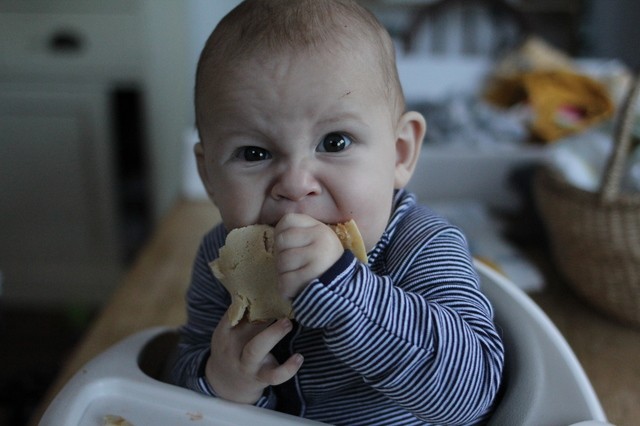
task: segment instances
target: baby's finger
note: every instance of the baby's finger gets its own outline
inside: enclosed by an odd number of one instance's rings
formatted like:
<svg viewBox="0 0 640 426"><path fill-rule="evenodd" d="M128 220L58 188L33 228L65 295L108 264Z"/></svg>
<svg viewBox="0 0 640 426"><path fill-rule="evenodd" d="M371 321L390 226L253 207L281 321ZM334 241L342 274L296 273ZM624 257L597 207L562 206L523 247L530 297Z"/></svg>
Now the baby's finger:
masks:
<svg viewBox="0 0 640 426"><path fill-rule="evenodd" d="M284 215L276 225L277 230L283 230L291 228L301 228L311 227L316 225L320 222L310 216L305 214L295 213L289 213Z"/></svg>
<svg viewBox="0 0 640 426"><path fill-rule="evenodd" d="M303 356L297 352L290 357L282 364L278 366L269 365L269 364L263 366L259 371L257 376L259 380L272 386L280 385L295 376L302 364L304 360Z"/></svg>
<svg viewBox="0 0 640 426"><path fill-rule="evenodd" d="M275 250L279 253L294 248L305 247L313 243L314 239L314 234L309 230L313 227L289 227L276 228L275 235Z"/></svg>
<svg viewBox="0 0 640 426"><path fill-rule="evenodd" d="M314 255L317 259L318 254L311 250L304 247L299 248L291 248L285 251L279 252L276 258L276 267L279 274L296 271L306 267L314 261Z"/></svg>
<svg viewBox="0 0 640 426"><path fill-rule="evenodd" d="M240 359L242 363L251 364L260 364L281 339L292 330L293 326L289 319L282 319L277 321L253 337L243 348Z"/></svg>
<svg viewBox="0 0 640 426"><path fill-rule="evenodd" d="M304 288L306 283L310 282L317 276L321 275L321 272L316 273L308 268L303 268L295 270L281 273L278 278L278 289L283 298L294 299Z"/></svg>
<svg viewBox="0 0 640 426"><path fill-rule="evenodd" d="M231 308L230 306L222 317L221 317L217 327L223 330L228 330L232 328L233 326L231 325L230 314Z"/></svg>
<svg viewBox="0 0 640 426"><path fill-rule="evenodd" d="M231 309L231 307L220 320L216 328L216 332L227 337L232 334L237 337L233 338L242 342L247 342L269 325L267 324L251 324L244 318L239 321L236 325L232 325L229 313Z"/></svg>

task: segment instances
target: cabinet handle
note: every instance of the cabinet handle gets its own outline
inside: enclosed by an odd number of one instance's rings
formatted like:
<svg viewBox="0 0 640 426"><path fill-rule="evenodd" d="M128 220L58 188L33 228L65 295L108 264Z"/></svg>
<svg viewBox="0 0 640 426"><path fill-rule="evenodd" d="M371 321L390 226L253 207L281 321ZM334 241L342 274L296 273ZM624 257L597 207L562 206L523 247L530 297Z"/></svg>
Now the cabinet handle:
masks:
<svg viewBox="0 0 640 426"><path fill-rule="evenodd" d="M57 53L78 53L82 51L84 46L84 40L81 34L76 31L69 29L62 29L53 33L49 40L49 47L52 52Z"/></svg>

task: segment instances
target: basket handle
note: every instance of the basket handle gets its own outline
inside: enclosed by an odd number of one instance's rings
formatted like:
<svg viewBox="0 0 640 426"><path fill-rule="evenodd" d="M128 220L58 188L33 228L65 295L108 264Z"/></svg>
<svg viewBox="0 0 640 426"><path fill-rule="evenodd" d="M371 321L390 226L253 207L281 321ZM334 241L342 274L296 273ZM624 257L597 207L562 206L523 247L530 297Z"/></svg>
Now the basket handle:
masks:
<svg viewBox="0 0 640 426"><path fill-rule="evenodd" d="M614 201L618 197L627 156L630 151L632 140L631 136L634 123L634 112L636 103L640 90L640 73L636 73L631 82L631 86L626 95L617 119L615 125L613 137L614 137L614 146L613 151L608 160L599 193L601 201L606 203Z"/></svg>

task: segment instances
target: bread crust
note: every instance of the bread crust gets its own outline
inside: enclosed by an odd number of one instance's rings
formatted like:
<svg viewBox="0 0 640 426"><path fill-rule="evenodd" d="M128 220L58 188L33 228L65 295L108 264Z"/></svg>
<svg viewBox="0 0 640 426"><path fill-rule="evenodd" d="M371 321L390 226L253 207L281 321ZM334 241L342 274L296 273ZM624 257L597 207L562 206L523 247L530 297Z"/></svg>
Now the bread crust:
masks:
<svg viewBox="0 0 640 426"><path fill-rule="evenodd" d="M282 297L278 290L278 279L274 251L274 228L267 225L252 225L232 230L227 236L224 246L220 248L219 257L209 264L213 273L229 292L232 300L228 312L230 322L233 327L246 315L249 322L262 322L285 318L295 318L291 301ZM363 240L355 222L351 220L347 222L330 226L340 240L344 248L351 250L360 261L367 263L367 255Z"/></svg>

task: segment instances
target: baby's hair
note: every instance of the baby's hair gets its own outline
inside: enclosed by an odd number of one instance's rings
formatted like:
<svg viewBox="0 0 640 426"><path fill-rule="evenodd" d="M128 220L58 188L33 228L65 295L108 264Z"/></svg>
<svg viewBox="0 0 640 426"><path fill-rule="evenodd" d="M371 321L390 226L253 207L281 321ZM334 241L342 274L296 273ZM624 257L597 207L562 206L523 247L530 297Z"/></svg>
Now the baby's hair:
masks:
<svg viewBox="0 0 640 426"><path fill-rule="evenodd" d="M388 33L372 13L361 6L354 0L245 0L222 19L205 44L199 60L196 75L195 96L196 118L198 123L203 108L201 96L205 85L214 84L218 80L214 75L237 58L241 58L256 52L307 51L312 53L318 47L327 47L329 42L334 43L337 49L348 52L366 45L371 46L373 54L378 62L379 68L371 72L381 72L381 82L383 93L392 105L392 112L398 116L404 109L404 98L396 67L394 46ZM355 45L354 40L360 43Z"/></svg>

